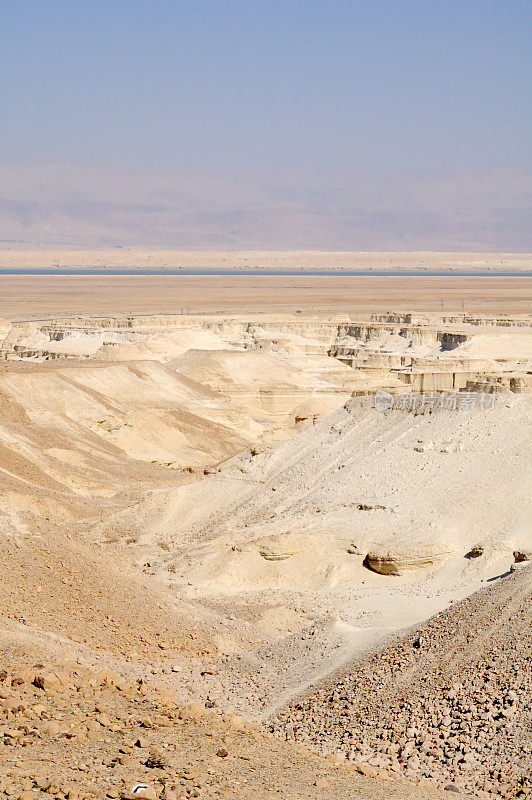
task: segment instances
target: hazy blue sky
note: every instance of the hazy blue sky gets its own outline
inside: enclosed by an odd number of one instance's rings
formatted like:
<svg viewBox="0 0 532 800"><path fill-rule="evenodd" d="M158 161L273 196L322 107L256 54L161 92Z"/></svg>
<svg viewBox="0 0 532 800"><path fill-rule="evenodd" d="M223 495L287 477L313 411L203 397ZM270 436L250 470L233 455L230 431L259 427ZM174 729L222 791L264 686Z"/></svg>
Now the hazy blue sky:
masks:
<svg viewBox="0 0 532 800"><path fill-rule="evenodd" d="M496 166L531 167L532 5L529 0L273 0L89 0L0 0L0 89L1 93L0 158L11 160L58 160L169 165L173 167L277 170L428 168L482 169Z"/></svg>

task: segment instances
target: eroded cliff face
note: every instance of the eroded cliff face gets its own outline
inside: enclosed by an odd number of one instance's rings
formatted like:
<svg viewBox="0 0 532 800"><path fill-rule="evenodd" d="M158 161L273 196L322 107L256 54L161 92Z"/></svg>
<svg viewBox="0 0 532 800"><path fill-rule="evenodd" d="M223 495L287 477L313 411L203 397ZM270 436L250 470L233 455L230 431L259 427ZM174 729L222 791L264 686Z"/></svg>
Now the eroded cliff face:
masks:
<svg viewBox="0 0 532 800"><path fill-rule="evenodd" d="M280 439L286 426L313 424L318 418L337 409L350 393L370 393L381 387L391 392L406 391L422 392L464 390L468 384L487 386L486 379L511 392L529 390L532 358L531 318L454 315L419 315L390 313L373 315L368 320L350 321L339 315L329 319L288 315L238 316L187 315L69 318L45 321L5 323L0 327L0 357L8 361L44 362L58 360L124 363L135 361L155 361L172 366L183 376L187 375L228 396L236 409L244 410L252 423L270 418L262 438L271 441ZM257 354L251 360L244 352Z"/></svg>
<svg viewBox="0 0 532 800"><path fill-rule="evenodd" d="M249 718L261 719L351 659L379 646L400 629L420 622L510 569L516 553L529 558L523 431L529 419L528 376L531 332L520 317L513 328L498 320L469 323L464 318L389 314L364 320L263 315L259 316L131 316L0 323L0 543L2 551L1 610L12 637L33 654L31 663L49 663L52 646L63 664L68 654L79 665L110 664L130 678L149 675L173 688L180 700L195 700L215 713L237 708ZM387 396L462 389L496 396L496 404L458 403L458 407L376 408L373 393L384 388ZM158 728L129 729L127 748L147 731L155 744ZM343 788L331 797L349 796Z"/></svg>
<svg viewBox="0 0 532 800"><path fill-rule="evenodd" d="M28 322L10 322L2 320L0 324L0 341L4 351L33 334L39 334L43 341L60 341L72 335L100 337L107 341L121 335L123 341L130 341L132 334L145 338L167 334L174 337L186 332L193 336L205 331L221 337L225 342L251 346L267 342L274 346L291 341L305 347L329 347L347 347L350 342L355 348L361 343L406 348L438 347L442 352L459 347L484 333L496 338L499 330L520 328L524 336L531 331L532 318L523 316L494 317L486 316L471 317L466 315L420 315L387 313L371 315L370 319L350 320L343 315L335 315L329 319L305 315L298 319L291 315L220 316L183 314L160 316L140 315L136 316L87 318L80 317Z"/></svg>

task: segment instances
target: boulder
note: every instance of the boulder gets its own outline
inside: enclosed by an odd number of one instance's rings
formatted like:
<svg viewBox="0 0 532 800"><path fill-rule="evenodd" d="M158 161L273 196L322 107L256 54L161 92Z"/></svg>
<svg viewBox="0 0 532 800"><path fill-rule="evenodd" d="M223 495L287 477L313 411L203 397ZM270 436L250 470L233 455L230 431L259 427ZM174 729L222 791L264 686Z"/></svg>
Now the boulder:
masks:
<svg viewBox="0 0 532 800"><path fill-rule="evenodd" d="M521 571L524 569L528 569L530 566L530 562L524 561L520 561L522 562L515 562L511 565L510 570L511 573L513 573Z"/></svg>
<svg viewBox="0 0 532 800"><path fill-rule="evenodd" d="M363 563L369 569L380 574L398 576L410 572L430 567L446 559L451 555L451 551L443 545L430 545L424 546L403 546L376 548L367 554Z"/></svg>
<svg viewBox="0 0 532 800"><path fill-rule="evenodd" d="M303 542L299 536L292 534L286 534L269 537L258 541L259 554L267 561L282 561L287 559L299 552L303 546Z"/></svg>

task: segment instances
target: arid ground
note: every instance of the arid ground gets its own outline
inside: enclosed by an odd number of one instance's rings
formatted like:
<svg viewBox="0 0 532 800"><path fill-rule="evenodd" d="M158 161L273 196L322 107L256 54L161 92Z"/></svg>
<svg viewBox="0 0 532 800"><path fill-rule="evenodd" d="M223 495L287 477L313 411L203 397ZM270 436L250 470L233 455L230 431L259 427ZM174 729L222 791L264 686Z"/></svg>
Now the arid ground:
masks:
<svg viewBox="0 0 532 800"><path fill-rule="evenodd" d="M11 800L118 798L264 800L427 800L448 797L527 799L531 791L530 565L532 557L529 494L532 329L529 277L188 277L0 276L0 791Z"/></svg>
<svg viewBox="0 0 532 800"><path fill-rule="evenodd" d="M153 314L178 314L183 312L234 313L302 312L323 314L340 313L355 315L394 310L405 313L422 311L509 314L528 313L532 302L532 279L525 277L339 277L309 276L305 277L187 276L144 276L140 277L122 276L0 276L0 316L20 319L58 315Z"/></svg>
<svg viewBox="0 0 532 800"><path fill-rule="evenodd" d="M119 269L173 269L238 270L283 270L413 271L496 272L500 271L523 272L532 270L532 257L530 253L418 252L350 252L313 250L289 251L244 251L144 250L127 248L90 250L58 250L28 249L0 249L0 268Z"/></svg>

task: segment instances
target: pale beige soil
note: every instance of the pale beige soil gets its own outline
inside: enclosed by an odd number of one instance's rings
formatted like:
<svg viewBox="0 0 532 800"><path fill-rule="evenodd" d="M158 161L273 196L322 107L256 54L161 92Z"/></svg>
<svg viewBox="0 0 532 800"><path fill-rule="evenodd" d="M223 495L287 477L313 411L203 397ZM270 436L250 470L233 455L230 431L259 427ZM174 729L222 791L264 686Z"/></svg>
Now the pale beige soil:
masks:
<svg viewBox="0 0 532 800"><path fill-rule="evenodd" d="M103 250L0 249L0 268L58 268L79 269L88 268L175 269L294 270L379 270L383 271L424 270L428 272L442 270L471 271L530 271L532 267L532 253L392 252L292 251L190 251L119 249Z"/></svg>
<svg viewBox="0 0 532 800"><path fill-rule="evenodd" d="M268 737L257 727L318 685L375 649L392 646L396 636L462 600L510 569L516 552L530 554L527 469L530 410L530 317L509 314L490 277L491 298L477 285L479 312L437 313L436 288L419 287L418 302L428 300L422 313L389 312L352 314L341 302L341 280L321 301L320 313L274 313L261 306L266 292L282 304L292 302L288 290L238 277L227 289L232 304L243 303L235 284L244 280L257 313L149 315L150 304L172 305L161 293L162 279L109 279L57 278L65 293L54 297L47 279L0 279L5 288L28 280L36 295L3 294L0 300L0 625L0 739L1 789L12 800L125 797L134 782L147 779L159 800L202 798L329 800L442 797L448 774L437 758L430 777L412 761L406 774L359 758L347 764ZM447 379L463 390L489 391L496 403L378 411L372 397L377 387L408 398L419 375L438 387ZM501 771L513 750L488 748L481 757ZM33 678L59 670L63 674L39 689ZM408 292L390 295L390 308L407 307ZM497 796L519 797L518 789L492 784ZM334 751L342 724L327 732ZM221 718L236 709L249 723ZM38 321L48 305L64 311ZM451 659L454 651L444 636L438 642ZM102 307L114 307L117 316L97 316ZM117 673L114 679L94 678L107 668ZM146 314L133 315L134 284L138 304ZM67 309L90 310L92 315L68 316ZM203 310L218 300L215 286ZM475 545L483 551L479 558L468 557ZM431 649L420 653L431 664ZM530 628L518 632L524 643Z"/></svg>
<svg viewBox="0 0 532 800"><path fill-rule="evenodd" d="M0 316L16 319L41 318L81 314L104 315L206 313L257 313L267 315L280 312L315 314L339 313L353 317L391 310L404 312L455 312L501 314L528 314L532 304L532 279L527 277L444 277L340 277L310 276L304 277L190 276L110 277L90 276L0 276Z"/></svg>

